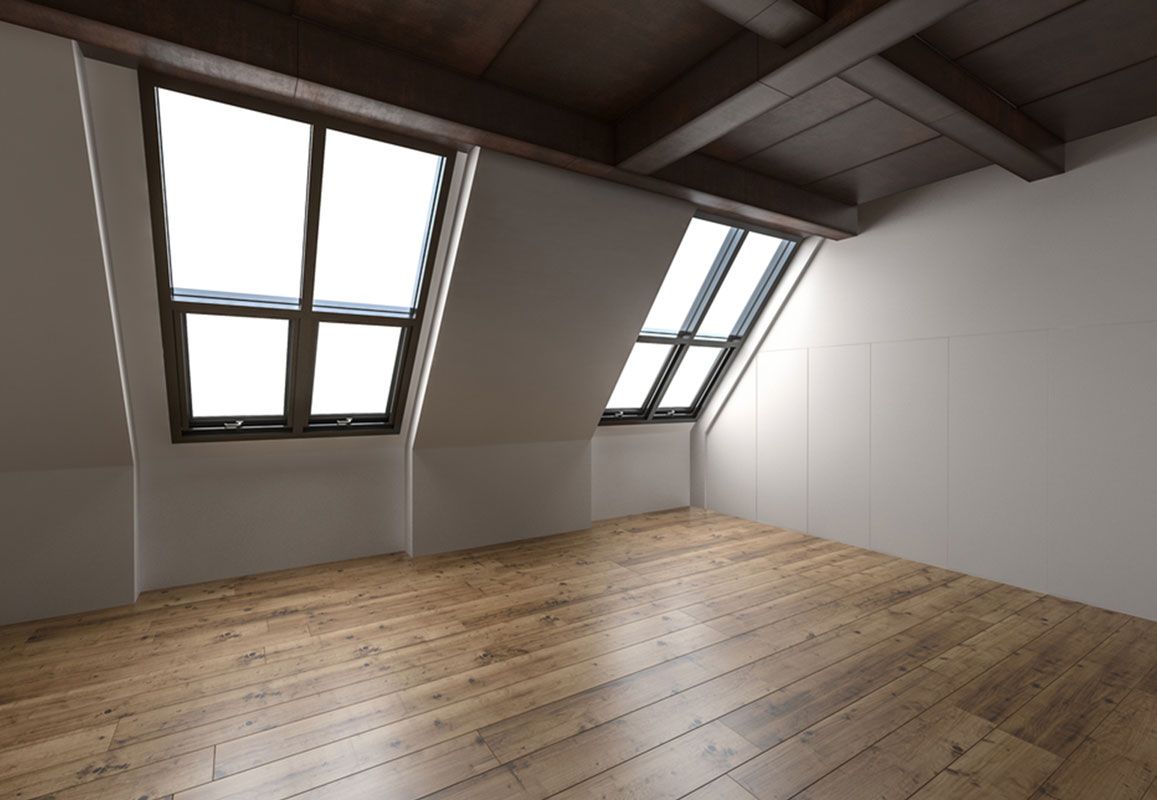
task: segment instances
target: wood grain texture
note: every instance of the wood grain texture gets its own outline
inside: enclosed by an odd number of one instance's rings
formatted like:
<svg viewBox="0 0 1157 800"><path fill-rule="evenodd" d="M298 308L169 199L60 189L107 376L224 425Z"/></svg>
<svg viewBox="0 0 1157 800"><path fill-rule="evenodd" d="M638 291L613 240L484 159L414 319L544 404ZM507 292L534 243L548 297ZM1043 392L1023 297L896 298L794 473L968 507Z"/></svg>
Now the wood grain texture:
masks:
<svg viewBox="0 0 1157 800"><path fill-rule="evenodd" d="M150 592L133 605L0 628L0 796L7 798L114 798L196 800L247 797L539 800L550 797L720 800L985 797L1067 800L1089 796L1152 799L1157 753L1157 624L965 575L698 509L681 509L602 522L588 530L417 560L391 555Z"/></svg>

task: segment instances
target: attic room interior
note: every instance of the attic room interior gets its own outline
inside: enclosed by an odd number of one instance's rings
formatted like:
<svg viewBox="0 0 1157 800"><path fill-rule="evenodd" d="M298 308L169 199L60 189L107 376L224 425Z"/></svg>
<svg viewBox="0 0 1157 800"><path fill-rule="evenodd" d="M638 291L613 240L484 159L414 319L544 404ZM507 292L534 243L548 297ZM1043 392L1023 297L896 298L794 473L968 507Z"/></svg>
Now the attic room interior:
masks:
<svg viewBox="0 0 1157 800"><path fill-rule="evenodd" d="M1157 800L1157 4L1142 0L0 0L0 376L0 797L15 800L578 800Z"/></svg>

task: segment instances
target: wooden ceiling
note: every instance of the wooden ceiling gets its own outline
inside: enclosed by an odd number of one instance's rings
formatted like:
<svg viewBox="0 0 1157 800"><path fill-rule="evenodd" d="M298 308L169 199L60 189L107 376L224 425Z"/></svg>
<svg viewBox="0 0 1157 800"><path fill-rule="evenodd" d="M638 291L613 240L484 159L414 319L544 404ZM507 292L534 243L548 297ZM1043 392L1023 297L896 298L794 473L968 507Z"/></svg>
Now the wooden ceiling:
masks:
<svg viewBox="0 0 1157 800"><path fill-rule="evenodd" d="M1149 0L335 0L0 0L0 18L68 36L152 69L191 76L444 142L478 144L686 198L718 213L807 233L854 235L858 204L994 163L1030 181L1063 172L1063 142L1157 114L1157 4Z"/></svg>

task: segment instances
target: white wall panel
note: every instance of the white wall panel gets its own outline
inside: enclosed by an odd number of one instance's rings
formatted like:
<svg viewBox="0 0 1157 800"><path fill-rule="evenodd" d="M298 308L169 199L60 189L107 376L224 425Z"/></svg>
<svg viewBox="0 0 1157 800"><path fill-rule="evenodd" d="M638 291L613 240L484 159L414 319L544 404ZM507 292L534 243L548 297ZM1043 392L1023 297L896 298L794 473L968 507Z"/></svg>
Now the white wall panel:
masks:
<svg viewBox="0 0 1157 800"><path fill-rule="evenodd" d="M591 443L591 513L593 519L604 519L689 505L690 447L690 423L644 426L602 426L596 432Z"/></svg>
<svg viewBox="0 0 1157 800"><path fill-rule="evenodd" d="M1157 614L1157 298L1157 119L1148 119L1066 145L1068 172L1029 184L992 167L871 203L861 209L862 234L849 240L825 243L762 346L763 351L809 351L809 533L869 546L866 518L872 514L870 546L992 578L1154 618ZM868 373L865 358L857 374L849 359L874 347L872 397L848 376ZM758 494L800 491L795 481L763 473ZM762 401L753 435L768 440L769 411ZM865 481L869 433L874 475L870 495ZM727 452L707 441L716 473ZM947 366L929 348L942 350L949 340Z"/></svg>
<svg viewBox="0 0 1157 800"><path fill-rule="evenodd" d="M948 343L945 338L871 345L871 548L929 564L947 564L947 531Z"/></svg>
<svg viewBox="0 0 1157 800"><path fill-rule="evenodd" d="M1053 332L1051 344L1049 486L1049 588L1055 593L1157 619L1157 323L1101 326Z"/></svg>
<svg viewBox="0 0 1157 800"><path fill-rule="evenodd" d="M551 442L530 442L462 447L415 448L413 455L413 506L415 534L413 542L414 555L444 552L586 528L591 523L591 444L590 440Z"/></svg>
<svg viewBox="0 0 1157 800"><path fill-rule="evenodd" d="M133 469L125 465L96 468L0 472L0 584L0 625L130 603L135 598L131 536L133 527Z"/></svg>
<svg viewBox="0 0 1157 800"><path fill-rule="evenodd" d="M808 529L808 354L806 350L760 352L757 358L758 395L757 402L757 478L757 519L762 522L801 531Z"/></svg>
<svg viewBox="0 0 1157 800"><path fill-rule="evenodd" d="M949 522L949 567L1035 590L1046 589L1047 419L1047 383L1048 333L1040 331L954 338L950 343Z"/></svg>
<svg viewBox="0 0 1157 800"><path fill-rule="evenodd" d="M747 519L755 519L756 473L757 465L756 432L757 428L756 407L757 382L754 368L742 376L708 436L706 494L707 508Z"/></svg>
<svg viewBox="0 0 1157 800"><path fill-rule="evenodd" d="M809 385L808 418L809 532L815 535L865 547L869 546L869 379L870 349L868 345L847 346L812 349L809 355Z"/></svg>

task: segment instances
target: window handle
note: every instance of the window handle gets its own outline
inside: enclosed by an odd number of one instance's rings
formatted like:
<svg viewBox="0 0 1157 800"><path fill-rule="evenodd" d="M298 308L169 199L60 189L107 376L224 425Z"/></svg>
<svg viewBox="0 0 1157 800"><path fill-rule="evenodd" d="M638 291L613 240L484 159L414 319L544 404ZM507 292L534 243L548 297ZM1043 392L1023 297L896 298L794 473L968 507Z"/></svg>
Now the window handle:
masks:
<svg viewBox="0 0 1157 800"><path fill-rule="evenodd" d="M228 430L235 430L239 429L243 426L244 422L243 420L235 420L231 421L225 421L223 424L224 428Z"/></svg>
<svg viewBox="0 0 1157 800"><path fill-rule="evenodd" d="M337 418L335 421L338 426L348 426L353 422L352 417Z"/></svg>

